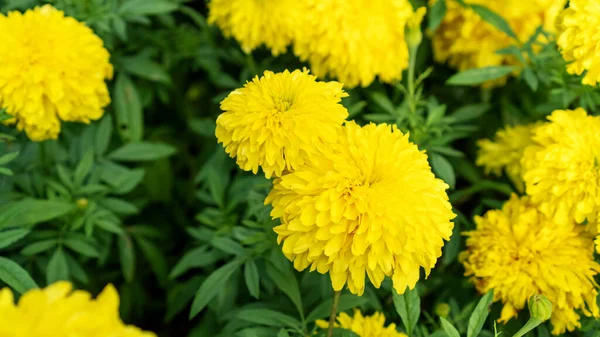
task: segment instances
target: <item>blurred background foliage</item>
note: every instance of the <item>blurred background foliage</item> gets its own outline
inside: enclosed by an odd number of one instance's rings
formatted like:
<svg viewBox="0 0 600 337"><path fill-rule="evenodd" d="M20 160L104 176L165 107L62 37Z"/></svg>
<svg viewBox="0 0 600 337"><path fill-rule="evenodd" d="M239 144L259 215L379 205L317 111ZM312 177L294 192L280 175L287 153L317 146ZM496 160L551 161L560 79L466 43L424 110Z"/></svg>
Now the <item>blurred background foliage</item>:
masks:
<svg viewBox="0 0 600 337"><path fill-rule="evenodd" d="M0 126L0 279L18 291L34 284L45 285L62 278L97 294L107 282L119 287L123 320L167 336L229 336L249 337L310 335L316 320L329 316L332 292L328 276L294 271L279 249L268 209L262 204L271 184L266 178L239 171L213 136L220 101L233 89L266 70L294 69L304 67L290 52L275 58L265 48L245 55L235 41L223 37L217 28L207 25L205 1L143 0L0 0L1 12L49 3L89 25L105 41L115 68L115 79L109 83L113 102L102 119L89 125L66 124L59 140L33 143L12 128ZM430 278L419 283L416 290L393 297L389 280L378 290L368 286L363 297L343 293L339 310L385 311L388 320L401 324L415 336L447 336L436 316L442 316L455 325L460 334L467 335L470 316L481 297L468 282L456 257L464 245L460 233L473 228L472 216L497 207L515 190L507 179L489 178L474 164L476 140L492 135L498 127L537 120L554 110L580 106L595 114L600 103L600 92L565 72L565 64L553 43L544 44L536 55L536 39L501 51L522 61L522 73L504 86L490 90L468 85L490 78L487 72L454 75L455 71L434 62L427 33L417 56L417 90L414 96L406 95L405 82L393 86L374 83L366 88L354 88L343 102L352 118L360 122L395 123L428 153L434 172L451 186L449 195L457 214L454 233ZM443 4L436 4L423 28L432 32L443 14ZM494 336L493 319L499 317L499 308L494 305L480 336ZM581 336L598 336L598 323L584 318ZM528 318L520 317L501 330L514 333ZM545 326L534 332L540 337L549 336L549 330ZM415 6L425 5L425 1L414 1ZM514 69L494 69L506 73Z"/></svg>

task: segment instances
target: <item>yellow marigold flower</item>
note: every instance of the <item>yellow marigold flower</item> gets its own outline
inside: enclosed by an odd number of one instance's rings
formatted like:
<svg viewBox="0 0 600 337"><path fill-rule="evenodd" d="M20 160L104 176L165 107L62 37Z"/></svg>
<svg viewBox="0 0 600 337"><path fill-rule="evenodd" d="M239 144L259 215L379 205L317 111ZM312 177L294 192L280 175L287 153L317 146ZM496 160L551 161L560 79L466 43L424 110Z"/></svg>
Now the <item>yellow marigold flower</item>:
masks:
<svg viewBox="0 0 600 337"><path fill-rule="evenodd" d="M505 303L499 321L505 322L517 315L517 311L525 307L530 296L537 294L543 294L552 302L553 310L550 320L553 326L552 334L560 334L581 327L579 310L586 316L600 317L600 312L596 303L597 287L593 277L600 271L600 265L594 261L592 239L583 226L572 223L568 225L559 225L546 216L526 197L519 198L514 194L501 210L490 210L483 217L475 216L476 230L465 233L468 237L466 244L468 249L461 254L460 258L471 281L482 294L494 288L494 299Z"/></svg>
<svg viewBox="0 0 600 337"><path fill-rule="evenodd" d="M389 83L401 79L402 71L407 68L409 55L405 37L405 25L414 14L409 0L303 0L307 14L302 17L305 21L295 32L294 51L303 61L308 61L313 72L320 77L332 76L342 82L346 87L367 86L378 76L381 81Z"/></svg>
<svg viewBox="0 0 600 337"><path fill-rule="evenodd" d="M519 61L512 56L496 54L496 51L517 43L512 38L485 21L474 11L461 5L455 0L447 0L447 10L441 24L435 32L433 38L433 46L434 56L437 62L446 63L460 71L488 66L509 65L518 65ZM559 12L564 6L566 0L533 0L529 1L515 0L497 0L493 1L481 0L465 0L465 3L470 4L482 5L499 14L506 20L521 41L527 41L541 24L548 31L554 31L554 22ZM498 81L490 82L484 86L503 84L505 78ZM433 3L437 0L428 0Z"/></svg>
<svg viewBox="0 0 600 337"><path fill-rule="evenodd" d="M360 337L406 337L406 334L396 331L396 326L393 322L385 328L385 317L383 313L377 312L370 316L363 316L359 309L355 309L352 317L344 312L340 313L337 318L337 323L335 323L334 327L350 330L355 333ZM317 326L323 329L327 329L329 326L329 322L322 320L316 321Z"/></svg>
<svg viewBox="0 0 600 337"><path fill-rule="evenodd" d="M403 293L407 287L413 288L418 280L420 267L424 268L427 276L435 264L445 240L449 240L452 233L454 215L446 193L447 184L434 176L428 163L426 154L422 152L395 126L370 124L362 128L353 122L347 122L332 153L323 161L302 167L275 180L273 188L264 203L273 205L272 218L281 218L281 225L274 228L286 257L293 262L296 270L303 270L308 267L323 274L329 272L334 291L341 290L347 282L351 293L362 294L365 287L365 272L375 287L379 287L385 276L391 277L397 293Z"/></svg>
<svg viewBox="0 0 600 337"><path fill-rule="evenodd" d="M570 62L567 67L567 71L572 74L580 75L585 71L587 71L581 83L594 86L600 79L600 58L598 55L598 35L600 32L600 1L596 0L570 0L568 8L561 13L557 21L557 33L558 31L557 43L565 61Z"/></svg>
<svg viewBox="0 0 600 337"><path fill-rule="evenodd" d="M588 116L584 109L579 108L575 110L556 110L547 118L550 122L536 128L533 133L533 140L536 144L526 147L522 161L523 169L523 178L525 182L527 194L532 197L532 201L540 205L540 210L559 224L568 224L572 222L583 223L586 219L591 223L595 223L597 213L600 209L600 175L598 171L600 154L600 121L597 117Z"/></svg>
<svg viewBox="0 0 600 337"><path fill-rule="evenodd" d="M73 291L70 282L58 282L43 289L30 290L21 297L15 306L12 290L5 288L0 291L0 337L35 337L39 336L54 337L79 336L94 337L157 337L154 333L143 331L133 326L126 326L119 317L119 299L118 294L112 285L107 286L95 301L88 292L77 290Z"/></svg>
<svg viewBox="0 0 600 337"><path fill-rule="evenodd" d="M476 142L479 148L476 163L479 166L483 166L487 175L491 173L497 176L501 176L503 169L519 191L524 191L524 185L521 172L521 160L526 147L533 144L532 137L532 130L539 124L535 123L531 124L514 126L508 126L503 129L497 131L492 140L488 139L482 139Z"/></svg>
<svg viewBox="0 0 600 337"><path fill-rule="evenodd" d="M225 36L235 38L240 44L244 52L248 53L264 44L271 50L272 54L276 56L286 51L287 46L291 44L294 30L298 24L296 18L300 7L298 1L288 0L211 0L208 5L209 9L208 23L217 25L222 31Z"/></svg>
<svg viewBox="0 0 600 337"><path fill-rule="evenodd" d="M109 104L110 98L105 80L112 78L113 69L109 61L110 54L103 46L103 41L88 27L49 5L45 5L28 11L23 14L17 11L9 12L7 16L0 14L0 95L0 107L7 108L7 113L14 116L10 121L16 124L20 130L25 130L29 138L35 141L41 141L47 139L56 139L60 131L60 120L88 123L101 117L105 106Z"/></svg>
<svg viewBox="0 0 600 337"><path fill-rule="evenodd" d="M286 71L276 74L267 70L261 78L256 77L242 88L235 90L221 102L221 108L224 112L217 118L216 137L225 147L226 151L232 158L236 158L239 167L247 171L251 170L256 174L260 165L268 179L273 175L280 176L284 170L294 170L300 165L309 161L318 160L322 153L327 151L329 144L334 143L348 113L341 103L341 98L348 95L342 90L342 84L335 82L320 82L306 70L296 70L292 72Z"/></svg>

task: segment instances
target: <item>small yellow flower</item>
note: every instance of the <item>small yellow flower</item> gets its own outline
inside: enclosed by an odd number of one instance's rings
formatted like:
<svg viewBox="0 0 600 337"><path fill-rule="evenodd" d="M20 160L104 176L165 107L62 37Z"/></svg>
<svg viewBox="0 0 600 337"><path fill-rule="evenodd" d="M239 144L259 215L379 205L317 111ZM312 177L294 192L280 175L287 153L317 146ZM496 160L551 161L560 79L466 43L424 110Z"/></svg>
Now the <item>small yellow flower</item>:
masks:
<svg viewBox="0 0 600 337"><path fill-rule="evenodd" d="M557 30L558 32L557 43L565 61L569 62L567 69L568 73L580 75L585 71L587 71L581 83L594 86L600 79L600 57L598 53L598 48L600 29L600 1L596 0L570 0L568 8L561 13L557 21Z"/></svg>
<svg viewBox="0 0 600 337"><path fill-rule="evenodd" d="M267 46L275 56L285 52L288 45L292 42L293 32L297 27L298 23L296 19L300 7L299 2L292 0L211 0L208 5L209 9L208 23L217 25L226 37L234 37L240 44L245 53L249 53L263 44Z"/></svg>
<svg viewBox="0 0 600 337"><path fill-rule="evenodd" d="M363 316L359 310L355 309L352 317L343 312L338 315L335 327L350 330L355 333L360 337L406 337L406 334L396 331L396 326L393 322L385 328L385 317L383 313L377 312L370 316ZM329 326L329 322L322 320L316 321L317 326L323 329L327 329Z"/></svg>
<svg viewBox="0 0 600 337"><path fill-rule="evenodd" d="M459 4L457 0L446 0L447 10L442 22L433 35L433 46L434 56L437 62L447 63L452 67L462 71L469 69L503 65L519 65L520 61L512 56L498 54L497 51L518 43L515 40L485 21L474 11ZM559 12L564 6L566 0L532 0L528 1L516 0L465 0L465 3L485 6L504 18L521 41L527 41L540 25L548 31L554 31L554 21ZM506 78L483 84L487 86L502 85L507 80ZM428 0L432 3L438 0Z"/></svg>
<svg viewBox="0 0 600 337"><path fill-rule="evenodd" d="M494 300L505 303L499 320L504 323L517 315L517 311L523 309L532 295L544 294L552 304L553 308L550 320L553 326L552 333L556 335L581 327L579 312L587 316L600 317L600 312L596 303L597 287L594 278L600 270L600 265L594 261L592 237L583 226L577 225L573 222L567 225L559 225L541 212L529 197L518 197L514 194L501 210L490 210L483 217L475 216L476 230L465 233L468 238L466 244L468 249L459 256L465 268L465 274L482 294L494 288Z"/></svg>
<svg viewBox="0 0 600 337"><path fill-rule="evenodd" d="M525 149L522 161L523 175L527 194L531 196L533 202L540 205L540 210L559 224L568 224L572 222L582 223L587 219L589 223L595 223L598 211L600 211L600 175L598 171L600 160L600 118L588 116L584 109L579 108L575 110L556 110L548 118L549 122L536 128L533 132L533 140L535 144L529 146Z"/></svg>
<svg viewBox="0 0 600 337"><path fill-rule="evenodd" d="M136 327L124 325L119 316L119 299L118 294L112 285L108 285L98 297L94 300L88 292L77 290L73 291L70 282L58 282L43 289L30 290L21 297L15 306L12 290L5 288L0 291L0 337L37 337L41 336L50 337L82 336L91 337L157 337L154 333L142 331Z"/></svg>
<svg viewBox="0 0 600 337"><path fill-rule="evenodd" d="M385 277L390 277L398 294L414 287L420 276L420 267L428 275L440 255L444 240L449 240L452 233L454 215L446 193L447 184L434 176L428 163L426 154L418 149L396 126L370 124L362 128L353 122L347 122L331 153L321 161L302 166L274 181L274 187L264 203L273 205L271 217L281 219L281 225L274 228L279 243L283 242L283 252L297 270L311 269L323 274L329 273L334 291L341 290L346 283L352 293L363 294L366 276L378 288Z"/></svg>
<svg viewBox="0 0 600 337"><path fill-rule="evenodd" d="M486 139L482 139L476 142L479 148L476 163L479 166L483 166L487 175L491 173L497 176L501 176L503 169L519 191L524 191L524 185L522 175L521 160L526 147L533 144L532 137L532 132L534 128L541 124L535 123L531 124L514 126L508 126L503 129L497 131L492 140Z"/></svg>
<svg viewBox="0 0 600 337"><path fill-rule="evenodd" d="M295 32L294 51L301 60L310 62L311 71L321 78L329 76L337 79L350 89L359 85L366 87L378 76L381 81L389 83L401 79L402 71L408 67L408 50L405 38L405 25L413 16L412 6L408 0L303 0L303 23L298 26Z"/></svg>
<svg viewBox="0 0 600 337"><path fill-rule="evenodd" d="M257 173L260 166L268 179L273 175L280 176L285 170L292 171L306 162L319 160L323 153L328 152L330 143L335 143L343 122L349 113L341 104L341 98L347 96L340 83L316 81L316 77L309 74L307 70L286 71L279 73L266 71L262 77L257 77L243 87L234 91L220 103L223 112L217 119L216 135L219 142L223 143L227 153L237 160L237 164L244 170Z"/></svg>
<svg viewBox="0 0 600 337"><path fill-rule="evenodd" d="M9 122L16 123L19 130L25 130L29 138L35 141L57 138L60 131L60 120L89 123L102 117L104 108L111 102L105 80L112 78L113 69L109 61L110 54L103 46L103 41L88 27L49 5L45 5L28 11L23 14L17 11L9 12L7 16L0 14L0 107L7 109L7 113L14 116Z"/></svg>

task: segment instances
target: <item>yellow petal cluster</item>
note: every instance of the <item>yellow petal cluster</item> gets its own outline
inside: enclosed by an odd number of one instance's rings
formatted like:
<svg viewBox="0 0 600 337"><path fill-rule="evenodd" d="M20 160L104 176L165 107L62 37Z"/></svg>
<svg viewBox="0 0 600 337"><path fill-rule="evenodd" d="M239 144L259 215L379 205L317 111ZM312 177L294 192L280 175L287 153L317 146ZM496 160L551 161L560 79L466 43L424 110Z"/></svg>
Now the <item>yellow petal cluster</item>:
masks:
<svg viewBox="0 0 600 337"><path fill-rule="evenodd" d="M588 116L584 109L579 108L575 110L556 110L548 118L549 122L536 128L533 133L534 144L526 148L522 161L523 169L523 177L526 187L526 193L531 196L532 201L540 205L540 210L559 224L568 224L572 222L583 223L586 219L591 223L595 222L600 207L600 124L600 118Z"/></svg>
<svg viewBox="0 0 600 337"><path fill-rule="evenodd" d="M287 47L291 43L294 29L297 29L297 11L300 7L299 2L292 0L211 0L208 5L209 9L208 23L217 25L222 31L225 36L235 38L240 44L245 53L249 53L263 44L267 46L275 56L285 52Z"/></svg>
<svg viewBox="0 0 600 337"><path fill-rule="evenodd" d="M353 317L343 312L338 315L335 325L335 327L350 330L355 333L360 337L406 337L406 334L396 331L396 326L393 322L385 328L385 317L383 313L377 312L370 316L363 316L359 309L355 309ZM317 326L323 329L327 329L329 326L329 322L322 320L316 321Z"/></svg>
<svg viewBox="0 0 600 337"><path fill-rule="evenodd" d="M110 54L103 46L103 42L90 28L49 5L45 5L23 13L14 11L0 17L0 107L7 109L7 113L16 117L10 120L21 130L25 130L29 138L35 141L57 138L61 128L60 121L88 122L101 118L105 106L109 104L110 98L105 81L112 77L113 69L109 61Z"/></svg>
<svg viewBox="0 0 600 337"><path fill-rule="evenodd" d="M69 336L102 337L157 337L154 333L143 331L133 326L127 326L119 319L119 299L118 294L112 285L107 286L96 299L92 299L88 292L77 290L73 291L70 282L58 282L43 289L35 289L23 294L15 306L12 290L5 288L0 291L0 337L65 337Z"/></svg>
<svg viewBox="0 0 600 337"><path fill-rule="evenodd" d="M320 82L306 70L276 73L267 70L261 78L257 77L243 87L232 92L221 103L221 108L224 112L217 118L216 134L218 141L224 145L227 153L236 160L240 168L257 173L260 166L264 172L266 177L281 176L284 171L294 170L306 162L319 160L323 153L328 152L329 144L335 143L343 122L348 115L348 111L341 105L341 98L347 96L339 82Z"/></svg>
<svg viewBox="0 0 600 337"><path fill-rule="evenodd" d="M441 24L435 32L432 39L434 55L437 62L447 63L452 67L461 71L469 69L503 65L518 65L519 61L512 56L496 54L496 51L517 43L513 39L484 20L474 11L461 5L457 0L446 0L447 10ZM482 5L502 16L508 23L521 41L527 41L540 25L548 31L554 31L554 22L559 12L564 6L566 0L532 0L528 1L516 0L465 0L464 2L470 5ZM487 83L486 86L502 84L506 79ZM438 0L429 0L433 3Z"/></svg>
<svg viewBox="0 0 600 337"><path fill-rule="evenodd" d="M281 225L274 228L285 255L299 271L308 267L323 274L329 272L334 290L341 290L346 283L352 293L363 294L366 275L375 287L379 287L385 276L391 277L394 287L399 294L414 287L420 276L420 268L423 267L427 276L434 266L444 243L452 234L454 215L446 193L447 184L434 176L428 163L426 154L422 152L396 126L370 124L363 127L349 121L343 128L337 143L332 145L333 151L324 160L299 167L275 180L273 188L264 203L273 205L271 217L281 219Z"/></svg>
<svg viewBox="0 0 600 337"><path fill-rule="evenodd" d="M564 59L568 62L567 71L572 74L580 75L585 71L587 71L581 83L589 85L596 85L600 78L600 56L598 53L598 46L600 43L600 0L570 0L568 8L561 13L557 21L557 43Z"/></svg>
<svg viewBox="0 0 600 337"><path fill-rule="evenodd" d="M526 147L533 144L532 137L532 130L539 124L535 123L525 125L509 126L497 131L492 139L482 139L477 142L479 149L476 162L476 165L484 167L486 174L494 174L499 177L504 170L507 175L520 191L524 191L524 183L522 177L521 160Z"/></svg>
<svg viewBox="0 0 600 337"><path fill-rule="evenodd" d="M329 76L337 79L350 89L359 85L366 87L378 76L381 81L389 83L401 79L402 71L407 68L409 55L405 37L405 27L407 22L414 14L409 0L303 0L303 22L295 31L294 52L303 61L309 61L311 71L321 78Z"/></svg>
<svg viewBox="0 0 600 337"><path fill-rule="evenodd" d="M505 322L516 316L518 311L524 308L529 297L536 294L543 294L552 302L553 310L550 320L553 326L552 333L556 335L580 327L580 312L587 316L600 317L600 311L596 303L597 287L594 278L600 270L600 265L594 261L593 253L592 236L585 231L585 227L572 223L568 225L559 225L541 212L528 197L518 197L514 194L501 210L490 210L483 217L475 216L476 230L467 232L467 250L461 254L460 258L471 281L482 294L494 288L494 299L505 303L499 320Z"/></svg>

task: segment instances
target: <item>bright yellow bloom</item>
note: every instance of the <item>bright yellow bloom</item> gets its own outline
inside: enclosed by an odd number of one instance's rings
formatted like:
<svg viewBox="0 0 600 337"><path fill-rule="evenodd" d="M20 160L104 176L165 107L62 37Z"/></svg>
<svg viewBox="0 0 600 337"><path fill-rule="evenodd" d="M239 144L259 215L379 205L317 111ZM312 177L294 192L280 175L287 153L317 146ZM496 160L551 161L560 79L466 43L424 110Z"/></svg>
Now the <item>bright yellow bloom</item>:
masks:
<svg viewBox="0 0 600 337"><path fill-rule="evenodd" d="M43 289L35 289L27 292L18 300L18 305L14 304L13 294L9 288L0 289L0 337L62 337L71 336L100 337L157 337L154 333L143 331L133 326L127 326L119 319L119 299L118 294L112 285L108 285L98 297L94 300L88 292L77 290L73 291L70 282L58 282Z"/></svg>
<svg viewBox="0 0 600 337"><path fill-rule="evenodd" d="M350 330L355 333L360 337L406 337L406 334L396 331L396 326L393 322L385 328L385 317L383 313L377 312L370 316L363 316L359 310L355 308L353 317L343 312L338 315L335 327ZM327 329L329 326L329 322L322 320L316 321L317 326L323 329Z"/></svg>
<svg viewBox="0 0 600 337"><path fill-rule="evenodd" d="M321 78L328 76L338 79L346 87L367 86L378 76L381 81L389 83L401 79L402 71L408 67L408 49L405 40L405 25L413 15L412 6L408 0L302 0L306 13L303 17L304 23L299 26L295 33L294 50L301 60L310 62L311 71Z"/></svg>
<svg viewBox="0 0 600 337"><path fill-rule="evenodd" d="M474 68L503 65L518 65L519 61L512 56L496 54L496 51L517 43L504 33L485 21L471 9L467 9L454 0L447 0L447 11L441 24L435 32L433 38L433 47L435 60L442 63L448 62L450 66L461 71ZM508 23L522 42L527 41L541 24L548 31L553 31L554 21L558 13L563 7L567 0L531 0L527 1L517 0L464 0L468 4L483 5L503 17ZM487 83L485 86L502 84L506 79ZM437 0L430 0L431 4Z"/></svg>
<svg viewBox="0 0 600 337"><path fill-rule="evenodd" d="M600 0L570 0L568 8L561 13L557 21L557 30L558 32L557 43L565 60L570 63L567 67L567 71L572 74L580 75L585 71L587 71L583 79L582 83L594 86L600 79L600 57L598 53L598 45L600 42Z"/></svg>
<svg viewBox="0 0 600 337"><path fill-rule="evenodd" d="M292 42L293 32L298 26L297 17L300 7L298 1L290 0L211 0L208 5L209 9L208 23L217 25L226 37L234 37L240 44L245 53L249 53L263 44L267 46L275 56L285 52L287 47Z"/></svg>
<svg viewBox="0 0 600 337"><path fill-rule="evenodd" d="M505 303L499 320L504 323L517 315L517 311L525 307L530 296L543 293L552 302L553 310L550 320L553 326L552 334L560 334L581 327L578 309L586 316L600 317L599 309L596 303L597 285L593 278L600 270L600 265L594 261L593 253L592 236L585 231L585 227L572 223L568 225L558 225L536 208L527 197L519 198L514 194L501 210L490 210L483 217L475 216L476 230L467 232L467 250L461 254L460 259L464 265L467 275L482 294L494 288L494 299Z"/></svg>
<svg viewBox="0 0 600 337"><path fill-rule="evenodd" d="M419 278L420 267L424 268L427 276L435 264L445 240L449 240L453 226L451 220L454 216L446 194L447 184L434 176L428 163L426 154L422 152L395 126L370 124L362 128L353 122L347 122L333 152L320 162L304 166L275 180L273 189L264 203L273 205L271 217L281 219L281 225L274 228L279 243L283 242L282 250L298 271L308 267L323 274L329 272L334 290L341 290L347 282L351 293L362 294L365 287L365 272L375 287L379 287L385 276L391 277L397 292L402 294L408 287L413 289Z"/></svg>
<svg viewBox="0 0 600 337"><path fill-rule="evenodd" d="M110 99L105 80L112 78L113 69L109 61L110 54L103 46L103 41L88 27L49 5L45 5L23 13L14 11L5 16L0 13L0 107L7 108L7 113L16 117L10 120L21 130L25 130L29 138L35 141L41 141L47 139L56 139L60 131L60 120L88 123L101 117L105 106L109 105Z"/></svg>
<svg viewBox="0 0 600 337"><path fill-rule="evenodd" d="M482 139L476 142L479 148L476 164L484 167L486 174L494 173L497 176L501 176L503 169L519 191L524 191L524 185L522 177L521 160L526 147L533 144L532 137L532 131L538 123L514 126L508 126L503 129L497 131L492 140L486 139Z"/></svg>
<svg viewBox="0 0 600 337"><path fill-rule="evenodd" d="M559 224L568 224L572 222L582 223L587 219L590 223L594 223L600 207L600 175L598 171L600 154L600 119L590 116L582 108L574 110L556 110L548 118L549 122L535 129L533 133L534 144L526 148L522 161L523 169L523 178L525 182L527 194L532 197L532 201L540 205L540 210Z"/></svg>
<svg viewBox="0 0 600 337"><path fill-rule="evenodd" d="M284 170L294 170L300 165L310 161L319 160L323 152L327 152L330 144L336 142L337 136L348 113L339 101L347 95L342 89L342 84L335 82L320 82L306 70L286 71L276 74L267 70L261 78L256 77L242 88L235 90L221 102L221 108L224 112L217 118L216 137L225 147L228 154L237 160L237 164L244 170L257 173L260 165L268 179L273 175L280 176Z"/></svg>

